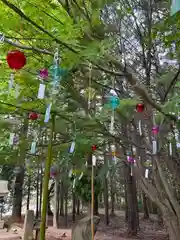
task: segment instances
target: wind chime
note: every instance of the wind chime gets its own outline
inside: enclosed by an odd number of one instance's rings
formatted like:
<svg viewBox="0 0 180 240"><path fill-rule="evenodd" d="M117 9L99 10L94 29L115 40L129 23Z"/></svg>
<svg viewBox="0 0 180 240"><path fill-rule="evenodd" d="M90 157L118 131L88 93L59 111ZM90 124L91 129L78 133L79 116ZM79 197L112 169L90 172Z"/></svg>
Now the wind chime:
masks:
<svg viewBox="0 0 180 240"><path fill-rule="evenodd" d="M111 154L113 162L115 162L115 164L117 160L116 155L116 147L114 143L112 146L111 144Z"/></svg>
<svg viewBox="0 0 180 240"><path fill-rule="evenodd" d="M113 91L111 91L111 96L110 94L108 101L109 99L109 103L112 111L111 115L110 130L109 130L111 134L114 134L114 130L115 116L115 111L118 106L119 106L120 102L120 101L115 91L115 80L113 80Z"/></svg>
<svg viewBox="0 0 180 240"><path fill-rule="evenodd" d="M18 145L19 141L19 137L18 134L13 132L14 133L10 133L9 141L9 145L12 146L13 146L14 149L16 149Z"/></svg>
<svg viewBox="0 0 180 240"><path fill-rule="evenodd" d="M28 116L29 121L30 119L29 125L31 125L30 134L32 134L33 140L31 144L30 152L31 154L35 154L36 152L37 143L38 139L38 135L37 131L34 130L35 127L34 126L35 122L36 124L36 120L38 120L40 116L38 113L34 112L30 112Z"/></svg>
<svg viewBox="0 0 180 240"><path fill-rule="evenodd" d="M50 118L52 105L55 100L56 95L58 92L59 82L64 73L65 70L61 69L59 66L60 62L59 53L59 51L57 47L55 51L53 64L50 68L50 75L52 78L52 93L50 102L47 106L45 114L44 122L47 123L48 123ZM39 84L38 97L40 99L44 99L45 97L45 87L46 89L45 80L47 80L49 76L49 74L48 69L44 68L40 70L39 74L40 86Z"/></svg>
<svg viewBox="0 0 180 240"><path fill-rule="evenodd" d="M149 177L149 172L150 170L149 169L152 165L150 160L147 160L145 163L145 178L148 179Z"/></svg>
<svg viewBox="0 0 180 240"><path fill-rule="evenodd" d="M157 154L157 136L159 132L159 128L156 124L155 119L155 115L153 112L153 120L152 135L152 154L155 155Z"/></svg>
<svg viewBox="0 0 180 240"><path fill-rule="evenodd" d="M76 134L76 125L75 121L73 121L73 125L72 130L73 128L73 134L72 132L73 136L73 140L69 149L69 153L72 154L75 152L75 148Z"/></svg>
<svg viewBox="0 0 180 240"><path fill-rule="evenodd" d="M36 152L36 148L38 139L38 135L36 131L33 131L33 140L31 144L30 154L31 152L31 154L35 154Z"/></svg>
<svg viewBox="0 0 180 240"><path fill-rule="evenodd" d="M12 89L15 85L14 83L15 75L16 72L24 67L26 63L26 57L23 52L22 52L18 50L13 50L8 53L6 58L8 65L12 70L12 73L10 75L9 84L8 93L9 95ZM19 95L19 87L17 83L16 84L16 97L20 96Z"/></svg>
<svg viewBox="0 0 180 240"><path fill-rule="evenodd" d="M76 141L75 143L76 139L76 125L74 120L73 125L73 140L71 144L69 149L69 153L72 155L74 155L75 151ZM75 172L74 174L72 168L69 172L69 177L71 178L73 174L75 175L74 179L73 180L73 189L75 188L76 180L76 176ZM82 178L83 174L82 172L79 178L79 180Z"/></svg>
<svg viewBox="0 0 180 240"><path fill-rule="evenodd" d="M127 160L130 166L130 175L133 176L133 167L136 163L136 160L134 159L134 155L131 151L127 151Z"/></svg>
<svg viewBox="0 0 180 240"><path fill-rule="evenodd" d="M54 165L52 167L51 165L50 172L50 177L52 178L56 178L57 174L57 167L58 166Z"/></svg>
<svg viewBox="0 0 180 240"><path fill-rule="evenodd" d="M144 111L145 107L144 103L138 103L136 106L136 110L138 113L142 113ZM141 122L141 118L138 122L139 133L141 137L142 135L142 131Z"/></svg>
<svg viewBox="0 0 180 240"><path fill-rule="evenodd" d="M40 83L38 93L38 99L44 99L45 95L45 91L46 85L45 86L44 81L48 79L48 69L45 68L40 70L38 78L39 78Z"/></svg>
<svg viewBox="0 0 180 240"><path fill-rule="evenodd" d="M171 16L172 16L180 11L180 1L178 0L172 0L171 9Z"/></svg>

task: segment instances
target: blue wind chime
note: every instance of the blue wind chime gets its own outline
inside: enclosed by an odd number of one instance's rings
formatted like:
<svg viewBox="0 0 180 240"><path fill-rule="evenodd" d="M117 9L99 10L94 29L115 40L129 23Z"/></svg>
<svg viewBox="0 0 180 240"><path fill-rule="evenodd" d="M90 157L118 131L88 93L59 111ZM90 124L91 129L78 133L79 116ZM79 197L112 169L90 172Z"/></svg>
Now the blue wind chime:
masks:
<svg viewBox="0 0 180 240"><path fill-rule="evenodd" d="M111 130L109 130L111 134L114 134L114 129L115 115L115 111L118 106L119 106L120 102L119 98L118 97L115 93L114 91L113 93L109 98L109 103L112 110L111 118L110 129Z"/></svg>

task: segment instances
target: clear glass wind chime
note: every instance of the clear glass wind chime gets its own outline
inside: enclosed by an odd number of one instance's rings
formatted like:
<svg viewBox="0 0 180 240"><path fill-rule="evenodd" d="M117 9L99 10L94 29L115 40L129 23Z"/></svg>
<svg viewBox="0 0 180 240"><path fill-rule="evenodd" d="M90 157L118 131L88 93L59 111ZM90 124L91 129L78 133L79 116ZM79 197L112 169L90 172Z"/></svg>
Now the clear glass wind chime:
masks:
<svg viewBox="0 0 180 240"><path fill-rule="evenodd" d="M59 88L59 82L61 78L61 70L59 66L60 62L59 50L60 49L56 48L54 56L53 64L50 68L50 71L52 79L53 80L51 86L52 84L52 93L50 102L47 107L46 109L44 122L46 123L49 122L51 111L52 105L55 100L56 100L55 98L58 92ZM38 94L38 98L40 99L44 99L45 97L45 89L46 87L44 81L45 80L47 79L49 74L47 69L43 69L40 71L39 78L40 82Z"/></svg>
<svg viewBox="0 0 180 240"><path fill-rule="evenodd" d="M70 147L69 152L71 154L73 154L75 150L75 146L76 134L76 124L74 120L73 122L73 131L72 132L73 136L73 140Z"/></svg>
<svg viewBox="0 0 180 240"><path fill-rule="evenodd" d="M71 156L73 156L75 152L76 142L76 124L74 120L73 123L72 130L73 140L71 144L69 150L69 154L70 152ZM73 189L75 188L76 180L76 174L74 174L75 176L73 180ZM70 169L69 174L69 178L71 178L73 174L73 169ZM81 174L79 178L79 180L81 179L83 175Z"/></svg>
<svg viewBox="0 0 180 240"><path fill-rule="evenodd" d="M152 135L152 154L155 155L157 154L157 136L159 132L159 128L156 124L155 117L155 113L153 113L153 120Z"/></svg>

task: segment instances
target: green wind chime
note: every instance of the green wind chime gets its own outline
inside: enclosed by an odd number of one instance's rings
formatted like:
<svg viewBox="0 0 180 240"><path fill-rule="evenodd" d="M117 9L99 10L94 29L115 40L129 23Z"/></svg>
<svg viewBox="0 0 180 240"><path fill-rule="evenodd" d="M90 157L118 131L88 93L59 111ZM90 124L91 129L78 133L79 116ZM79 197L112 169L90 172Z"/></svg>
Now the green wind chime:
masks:
<svg viewBox="0 0 180 240"><path fill-rule="evenodd" d="M172 0L171 9L171 16L172 16L180 11L180 0Z"/></svg>

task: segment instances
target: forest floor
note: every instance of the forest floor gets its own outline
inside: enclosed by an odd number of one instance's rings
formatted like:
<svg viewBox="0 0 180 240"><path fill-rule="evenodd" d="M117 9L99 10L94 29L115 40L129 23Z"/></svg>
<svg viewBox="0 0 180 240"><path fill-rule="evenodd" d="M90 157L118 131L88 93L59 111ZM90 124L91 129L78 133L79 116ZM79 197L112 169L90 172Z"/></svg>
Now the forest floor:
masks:
<svg viewBox="0 0 180 240"><path fill-rule="evenodd" d="M150 219L147 220L143 219L143 216L140 212L140 229L136 238L128 237L127 236L126 232L127 226L125 223L124 218L124 214L126 214L122 211L116 211L114 216L110 216L110 221L109 226L106 226L105 223L104 210L102 209L99 210L101 220L96 235L95 240L132 240L136 239L141 240L168 240L166 229L158 224L157 217L156 215L152 215L151 214ZM59 229L56 229L52 227L52 217L49 217L48 222L48 228L46 234L46 240L71 240L71 231L73 224L72 217L69 213L68 220L68 226L69 227L65 228L65 221L63 217L61 217L60 222L61 224ZM9 239L16 239L17 235L21 235L22 237L22 232L18 230L18 234L12 238L11 238L9 234L9 238L5 238L8 240ZM79 216L77 216L76 221L77 223L78 219L79 219L83 217L83 215ZM21 230L23 227L23 223L20 224ZM0 238L1 239L6 239L4 238Z"/></svg>
<svg viewBox="0 0 180 240"><path fill-rule="evenodd" d="M152 215L151 216L149 220L145 220L141 214L140 215L140 230L137 238L127 237L126 236L126 227L127 227L124 221L124 212L122 211L116 211L115 216L111 216L110 218L110 222L109 226L105 226L104 219L103 210L100 210L100 216L101 220L96 235L96 240L126 240L126 239L130 240L134 239L143 240L167 240L168 238L166 231L166 229L158 224L156 216ZM68 228L64 228L63 224L64 220L62 217L62 219L60 229L54 229L53 227L49 227L47 231L47 240L71 240L71 229L73 225L72 218L70 215L68 218ZM49 224L51 225L52 224L52 220L49 219Z"/></svg>

